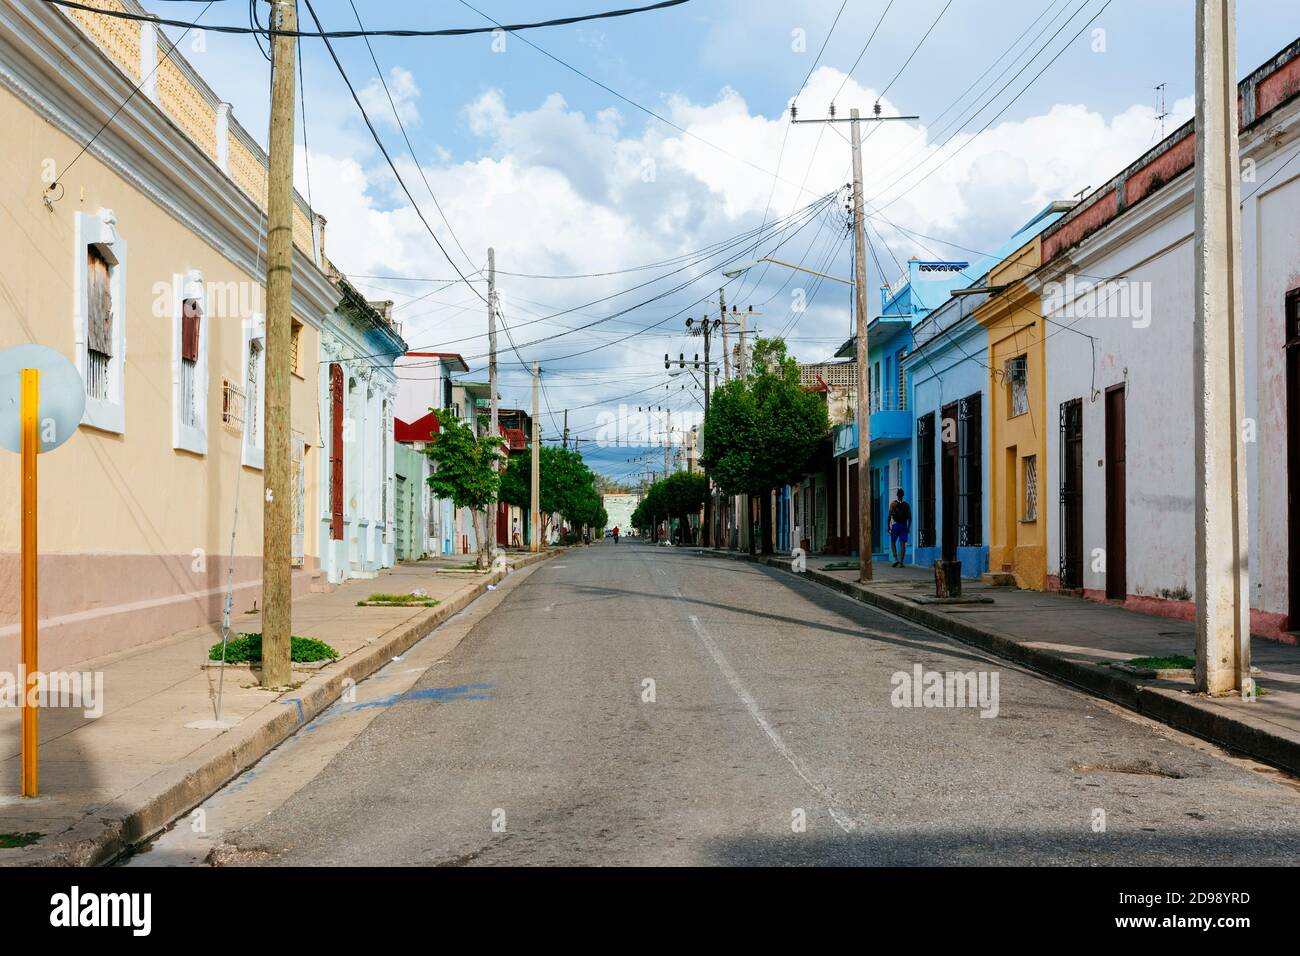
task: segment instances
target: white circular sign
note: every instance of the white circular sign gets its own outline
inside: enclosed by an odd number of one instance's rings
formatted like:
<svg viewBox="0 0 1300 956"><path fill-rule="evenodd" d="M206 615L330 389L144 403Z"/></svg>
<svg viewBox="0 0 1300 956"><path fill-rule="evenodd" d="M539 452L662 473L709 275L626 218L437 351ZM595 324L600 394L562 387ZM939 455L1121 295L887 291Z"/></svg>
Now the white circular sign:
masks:
<svg viewBox="0 0 1300 956"><path fill-rule="evenodd" d="M0 446L15 453L22 453L21 417L22 370L32 368L40 371L37 422L38 452L47 452L61 445L75 433L82 419L85 405L85 387L82 377L73 363L57 350L42 345L24 344L0 352Z"/></svg>

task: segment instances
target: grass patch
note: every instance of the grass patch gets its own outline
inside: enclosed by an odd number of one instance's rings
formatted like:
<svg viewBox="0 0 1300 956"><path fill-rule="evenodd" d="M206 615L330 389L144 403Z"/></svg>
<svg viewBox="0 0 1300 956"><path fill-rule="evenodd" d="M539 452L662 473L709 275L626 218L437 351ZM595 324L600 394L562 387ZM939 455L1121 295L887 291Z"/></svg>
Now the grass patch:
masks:
<svg viewBox="0 0 1300 956"><path fill-rule="evenodd" d="M1131 659L1126 663L1131 666L1144 669L1158 670L1194 669L1195 663L1194 658L1184 655L1171 655L1160 657L1142 657Z"/></svg>
<svg viewBox="0 0 1300 956"><path fill-rule="evenodd" d="M372 594L366 600L357 602L358 606L422 607L430 608L439 605L439 601L430 597L410 594Z"/></svg>
<svg viewBox="0 0 1300 956"><path fill-rule="evenodd" d="M333 647L317 639L294 636L291 639L291 662L306 663L339 659L340 655ZM259 663L262 659L262 635L258 633L243 633L227 644L225 659L227 663L241 664L246 663ZM222 645L219 641L211 647L209 654L211 660L218 661L222 660Z"/></svg>
<svg viewBox="0 0 1300 956"><path fill-rule="evenodd" d="M855 571L860 569L860 563L857 561L835 561L822 566L821 570L837 571L840 570L853 570Z"/></svg>
<svg viewBox="0 0 1300 956"><path fill-rule="evenodd" d="M6 832L0 834L0 849L9 849L25 847L33 844L44 835L39 832Z"/></svg>

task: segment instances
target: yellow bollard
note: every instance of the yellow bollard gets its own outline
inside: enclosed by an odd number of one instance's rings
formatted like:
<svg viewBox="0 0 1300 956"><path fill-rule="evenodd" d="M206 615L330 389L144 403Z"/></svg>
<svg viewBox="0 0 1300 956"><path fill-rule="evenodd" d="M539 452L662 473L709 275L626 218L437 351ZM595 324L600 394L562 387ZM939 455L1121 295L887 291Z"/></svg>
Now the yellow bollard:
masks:
<svg viewBox="0 0 1300 956"><path fill-rule="evenodd" d="M21 426L22 438L21 467L21 636L23 681L21 709L22 764L21 790L23 798L35 798L38 792L38 712L32 690L36 684L38 671L37 608L37 458L39 452L38 411L40 371L28 368L21 372Z"/></svg>

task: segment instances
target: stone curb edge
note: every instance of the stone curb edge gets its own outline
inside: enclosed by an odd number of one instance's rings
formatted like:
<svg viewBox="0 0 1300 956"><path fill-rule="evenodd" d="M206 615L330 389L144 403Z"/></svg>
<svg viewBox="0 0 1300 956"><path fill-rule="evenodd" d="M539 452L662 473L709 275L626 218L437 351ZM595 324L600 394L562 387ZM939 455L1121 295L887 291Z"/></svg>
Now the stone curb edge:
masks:
<svg viewBox="0 0 1300 956"><path fill-rule="evenodd" d="M477 582L472 589L388 631L343 660L341 669L309 678L297 690L280 696L277 702L289 705L269 719L267 709L198 748L184 761L159 772L62 834L55 843L35 845L24 850L0 852L0 866L95 866L109 862L193 808L260 759L335 702L343 694L345 678L359 683L429 634L510 573L495 572ZM558 547L516 559L511 572L565 553Z"/></svg>
<svg viewBox="0 0 1300 956"><path fill-rule="evenodd" d="M945 614L883 592L860 589L852 582L810 569L798 575L866 603L1090 693L1172 727L1295 774L1300 774L1300 740L1277 733L1265 720L1228 714L1208 703L1171 688L1148 686L1103 664L1073 660L1056 653L1028 645L998 630L954 619ZM739 554L707 549L703 553L763 564L793 575L789 559Z"/></svg>

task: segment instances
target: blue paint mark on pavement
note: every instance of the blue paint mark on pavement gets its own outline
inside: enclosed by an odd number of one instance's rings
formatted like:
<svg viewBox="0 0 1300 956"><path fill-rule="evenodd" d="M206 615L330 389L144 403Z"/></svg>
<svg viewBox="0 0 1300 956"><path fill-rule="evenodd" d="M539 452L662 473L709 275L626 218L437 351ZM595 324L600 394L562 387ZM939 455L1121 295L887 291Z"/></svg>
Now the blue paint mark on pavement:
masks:
<svg viewBox="0 0 1300 956"><path fill-rule="evenodd" d="M351 710L358 710L368 708L385 708L402 701L425 701L446 702L462 700L491 700L490 694L486 693L495 686L491 684L471 684L440 688L425 688L408 691L400 695L394 694L352 705Z"/></svg>

